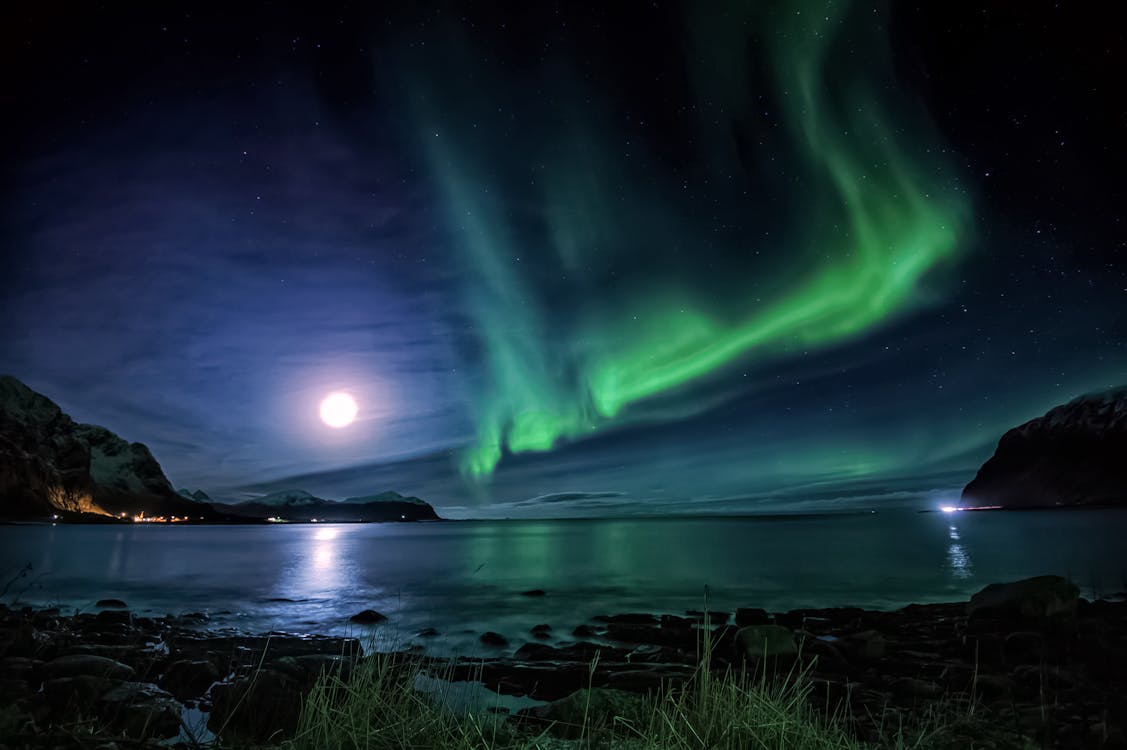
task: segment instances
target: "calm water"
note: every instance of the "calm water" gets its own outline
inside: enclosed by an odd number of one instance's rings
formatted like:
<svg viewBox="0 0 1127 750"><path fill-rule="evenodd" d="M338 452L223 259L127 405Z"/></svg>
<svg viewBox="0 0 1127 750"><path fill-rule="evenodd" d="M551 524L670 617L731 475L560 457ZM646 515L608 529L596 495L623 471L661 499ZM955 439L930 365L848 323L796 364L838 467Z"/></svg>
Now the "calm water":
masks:
<svg viewBox="0 0 1127 750"><path fill-rule="evenodd" d="M90 610L99 597L123 598L136 612L162 613L209 612L215 625L251 630L365 634L346 620L354 612L371 607L392 618L378 630L380 639L409 640L423 626L442 631L433 647L474 651L477 634L486 629L501 631L518 645L535 623L550 623L561 638L592 615L636 611L680 613L703 605L706 584L713 610L753 605L777 611L803 606L852 605L891 608L911 602L959 600L990 582L1051 573L1071 576L1083 588L1107 594L1127 590L1127 510L1011 513L920 514L904 512L828 517L454 522L430 524L300 525L209 527L0 526L0 570L9 571L30 561L39 580L19 600ZM521 597L521 590L545 588L546 598Z"/></svg>

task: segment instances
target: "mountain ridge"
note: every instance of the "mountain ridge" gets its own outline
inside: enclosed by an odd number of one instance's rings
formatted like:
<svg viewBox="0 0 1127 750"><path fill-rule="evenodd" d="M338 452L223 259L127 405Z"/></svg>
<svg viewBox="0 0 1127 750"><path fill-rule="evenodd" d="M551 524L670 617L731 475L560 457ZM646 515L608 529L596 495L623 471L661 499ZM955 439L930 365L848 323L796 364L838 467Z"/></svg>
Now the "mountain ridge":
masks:
<svg viewBox="0 0 1127 750"><path fill-rule="evenodd" d="M1080 396L1007 431L1000 439L994 453L981 467L962 493L964 503L1009 508L1046 508L1127 504L1127 401L1127 385Z"/></svg>
<svg viewBox="0 0 1127 750"><path fill-rule="evenodd" d="M10 375L0 375L0 520L28 520L102 521L145 519L252 522L281 517L287 520L393 521L410 520L440 520L432 506L420 499L389 491L337 501L322 499L302 490L287 490L236 503L215 502L204 490L175 490L146 444L127 441L105 427L76 422L51 400Z"/></svg>

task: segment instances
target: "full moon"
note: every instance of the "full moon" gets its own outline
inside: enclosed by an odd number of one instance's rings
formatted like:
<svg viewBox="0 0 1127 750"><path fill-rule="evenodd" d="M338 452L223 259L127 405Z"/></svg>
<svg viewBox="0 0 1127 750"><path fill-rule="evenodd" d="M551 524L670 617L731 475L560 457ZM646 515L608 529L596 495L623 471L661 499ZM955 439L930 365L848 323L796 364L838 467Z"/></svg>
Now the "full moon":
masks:
<svg viewBox="0 0 1127 750"><path fill-rule="evenodd" d="M334 428L342 428L349 425L354 421L358 411L358 406L355 400L350 394L343 392L329 393L320 403L320 417L325 424Z"/></svg>

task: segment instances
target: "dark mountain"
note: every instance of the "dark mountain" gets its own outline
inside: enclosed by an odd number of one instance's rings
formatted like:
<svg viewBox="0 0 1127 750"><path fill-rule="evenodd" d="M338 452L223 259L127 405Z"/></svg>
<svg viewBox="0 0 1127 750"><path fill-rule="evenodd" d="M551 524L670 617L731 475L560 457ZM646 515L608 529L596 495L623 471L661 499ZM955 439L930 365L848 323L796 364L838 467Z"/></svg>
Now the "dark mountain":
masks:
<svg viewBox="0 0 1127 750"><path fill-rule="evenodd" d="M209 519L215 515L210 507L181 497L174 491L156 460L145 445L126 441L103 427L75 422L52 401L10 376L0 376L0 519L45 519L57 515L67 518L91 520L142 514L149 516L186 516Z"/></svg>
<svg viewBox="0 0 1127 750"><path fill-rule="evenodd" d="M319 498L301 490L289 490L275 493L246 502L229 504L214 503L213 508L227 515L248 518L274 518L287 521L308 521L313 520L335 522L404 521L440 520L435 511L428 503L416 497L407 497L394 492L385 492L370 496L348 498L342 502Z"/></svg>
<svg viewBox="0 0 1127 750"><path fill-rule="evenodd" d="M1001 438L994 454L981 468L962 493L967 505L998 505L1009 508L1038 508L1043 507L1127 504L1127 386L1102 393L1083 396L1010 430Z"/></svg>

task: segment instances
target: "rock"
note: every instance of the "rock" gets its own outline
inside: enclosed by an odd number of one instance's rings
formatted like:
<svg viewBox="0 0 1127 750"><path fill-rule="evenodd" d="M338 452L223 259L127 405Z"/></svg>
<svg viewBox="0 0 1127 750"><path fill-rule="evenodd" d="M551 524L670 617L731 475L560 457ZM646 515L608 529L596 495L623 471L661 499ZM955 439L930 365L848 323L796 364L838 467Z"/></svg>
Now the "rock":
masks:
<svg viewBox="0 0 1127 750"><path fill-rule="evenodd" d="M737 654L752 661L767 659L785 658L792 658L798 656L798 649L793 632L786 628L778 625L758 625L741 628L736 635L736 642Z"/></svg>
<svg viewBox="0 0 1127 750"><path fill-rule="evenodd" d="M970 618L998 618L1016 620L1044 620L1050 618L1070 618L1075 614L1080 592L1075 585L1058 576L1040 576L1009 583L990 584L972 596L967 606L967 613Z"/></svg>
<svg viewBox="0 0 1127 750"><path fill-rule="evenodd" d="M100 717L108 721L112 729L135 739L155 738L165 739L177 736L180 730L181 707L169 694L149 683L125 682L112 687L97 699L97 710Z"/></svg>
<svg viewBox="0 0 1127 750"><path fill-rule="evenodd" d="M42 662L36 659L25 657L7 657L0 660L0 679L11 679L27 681L31 680L35 671L42 666Z"/></svg>
<svg viewBox="0 0 1127 750"><path fill-rule="evenodd" d="M735 615L735 625L742 627L769 624L771 620L769 613L765 610L760 608L737 608Z"/></svg>
<svg viewBox="0 0 1127 750"><path fill-rule="evenodd" d="M1027 664L1015 667L1011 673L1015 682L1040 690L1045 687L1050 687L1055 689L1072 687L1076 681L1075 676L1065 670L1053 665L1037 665Z"/></svg>
<svg viewBox="0 0 1127 750"><path fill-rule="evenodd" d="M180 700L185 700L202 697L213 683L219 680L220 676L218 668L210 660L202 659L180 660L169 665L164 674L162 682L164 687L175 697Z"/></svg>
<svg viewBox="0 0 1127 750"><path fill-rule="evenodd" d="M551 636L551 626L547 624L539 624L532 627L530 631L534 637L541 639L549 639Z"/></svg>
<svg viewBox="0 0 1127 750"><path fill-rule="evenodd" d="M609 616L602 615L592 618L598 621L610 624L658 625L660 620L652 614L638 613L628 613Z"/></svg>
<svg viewBox="0 0 1127 750"><path fill-rule="evenodd" d="M95 619L95 627L102 627L107 624L124 625L131 625L133 619L132 615L128 610L118 609L107 609L98 613Z"/></svg>
<svg viewBox="0 0 1127 750"><path fill-rule="evenodd" d="M521 596L530 597L541 597L546 596L546 591L542 589L533 589L521 592Z"/></svg>
<svg viewBox="0 0 1127 750"><path fill-rule="evenodd" d="M553 732L567 738L579 737L584 731L596 730L600 728L590 726L591 721L613 724L616 720L636 723L643 718L644 696L622 690L606 688L583 688L543 706L538 706L517 712L519 717L532 718L548 723L554 723ZM584 727L585 717L589 725Z"/></svg>
<svg viewBox="0 0 1127 750"><path fill-rule="evenodd" d="M382 623L388 621L386 616L374 610L366 609L351 616L348 620L353 623L365 625L373 625Z"/></svg>
<svg viewBox="0 0 1127 750"><path fill-rule="evenodd" d="M725 612L687 610L686 614L696 622L701 623L706 621L712 625L726 625L731 617L731 613Z"/></svg>
<svg viewBox="0 0 1127 750"><path fill-rule="evenodd" d="M43 697L46 705L53 710L56 716L65 716L75 712L86 712L101 695L119 682L102 676L76 675L76 676L53 678L45 681L42 686Z"/></svg>
<svg viewBox="0 0 1127 750"><path fill-rule="evenodd" d="M212 708L207 727L214 732L222 732L223 738L263 742L274 740L290 735L296 727L304 697L297 682L281 672L262 668L249 677L239 679L232 683L215 685L211 690Z"/></svg>
<svg viewBox="0 0 1127 750"><path fill-rule="evenodd" d="M44 664L44 670L48 679L79 676L90 676L114 679L131 679L134 675L134 671L131 667L109 658L93 655L78 654L59 657Z"/></svg>
<svg viewBox="0 0 1127 750"><path fill-rule="evenodd" d="M694 621L684 617L666 614L660 617L660 627L666 629L680 631L691 631L693 627Z"/></svg>
<svg viewBox="0 0 1127 750"><path fill-rule="evenodd" d="M495 647L503 647L508 645L508 641L504 636L492 631L488 631L480 635L479 639L482 644Z"/></svg>
<svg viewBox="0 0 1127 750"><path fill-rule="evenodd" d="M903 677L893 680L889 685L895 694L905 697L924 698L932 698L939 697L943 692L942 687L936 683L931 681L908 677Z"/></svg>
<svg viewBox="0 0 1127 750"><path fill-rule="evenodd" d="M514 654L515 659L523 661L545 661L570 662L588 665L597 657L603 662L610 661L622 661L627 659L628 652L622 649L585 642L581 642L559 647L555 647L547 644L529 642L521 646Z"/></svg>
<svg viewBox="0 0 1127 750"><path fill-rule="evenodd" d="M98 600L95 605L98 608L128 609L125 602L119 599L113 598L104 599Z"/></svg>
<svg viewBox="0 0 1127 750"><path fill-rule="evenodd" d="M0 677L0 704L7 706L12 705L25 698L33 692L28 681L24 679L3 677ZM2 714L2 709L0 709L0 714ZM4 736L0 733L0 737Z"/></svg>
<svg viewBox="0 0 1127 750"><path fill-rule="evenodd" d="M682 684L692 676L692 669L688 667L674 666L656 666L642 669L627 669L614 671L609 674L607 684L610 688L633 692L644 693L663 691Z"/></svg>
<svg viewBox="0 0 1127 750"><path fill-rule="evenodd" d="M1101 393L1083 396L1010 430L1003 435L992 457L981 467L973 480L963 490L963 502L968 505L995 505L1010 508L1114 504L1121 505L1127 502L1127 461L1122 460L1127 454L1127 388L1120 388Z"/></svg>
<svg viewBox="0 0 1127 750"><path fill-rule="evenodd" d="M1041 633L1034 631L1017 631L1006 635L1002 645L1003 662L1008 665L1029 664L1040 663L1045 653L1045 638Z"/></svg>
<svg viewBox="0 0 1127 750"><path fill-rule="evenodd" d="M513 655L515 659L523 661L536 661L557 660L561 658L562 652L557 648L546 644L529 642L521 646Z"/></svg>
<svg viewBox="0 0 1127 750"><path fill-rule="evenodd" d="M591 626L584 624L580 624L573 629L572 634L574 637L581 638L588 638L597 636L597 631Z"/></svg>
<svg viewBox="0 0 1127 750"><path fill-rule="evenodd" d="M606 638L624 643L637 644L651 644L667 642L671 638L679 640L683 637L682 633L668 630L652 624L638 624L626 622L610 622L607 627Z"/></svg>
<svg viewBox="0 0 1127 750"><path fill-rule="evenodd" d="M886 642L883 634L874 630L866 630L848 635L841 640L846 653L851 657L863 660L872 660L884 658L886 650Z"/></svg>
<svg viewBox="0 0 1127 750"><path fill-rule="evenodd" d="M476 660L465 660L454 663L451 669L444 673L444 678L453 681L466 680L480 682L490 689L501 694L527 696L537 700L557 700L589 685L601 686L605 679L605 671L592 675L587 665L574 663L526 663L503 660L486 661Z"/></svg>
<svg viewBox="0 0 1127 750"><path fill-rule="evenodd" d="M297 681L303 689L310 689L322 675L330 675L345 680L350 676L354 660L350 658L327 654L307 654L309 655L283 657L270 664L268 668L283 672Z"/></svg>
<svg viewBox="0 0 1127 750"><path fill-rule="evenodd" d="M240 670L254 669L270 659L311 654L325 654L349 656L357 656L363 652L358 640L328 637L281 635L259 636L224 635L206 633L178 632L165 639L169 646L169 658L173 661L184 659L206 659L212 661L223 675Z"/></svg>
<svg viewBox="0 0 1127 750"><path fill-rule="evenodd" d="M816 657L816 670L822 674L826 672L841 673L848 671L849 663L838 647L840 640L832 642L809 634L804 634L801 649L802 654L807 657Z"/></svg>
<svg viewBox="0 0 1127 750"><path fill-rule="evenodd" d="M1013 686L1013 680L1004 675L998 675L985 674L978 675L974 682L974 688L975 692L988 699L993 699L1006 698L1012 694Z"/></svg>

